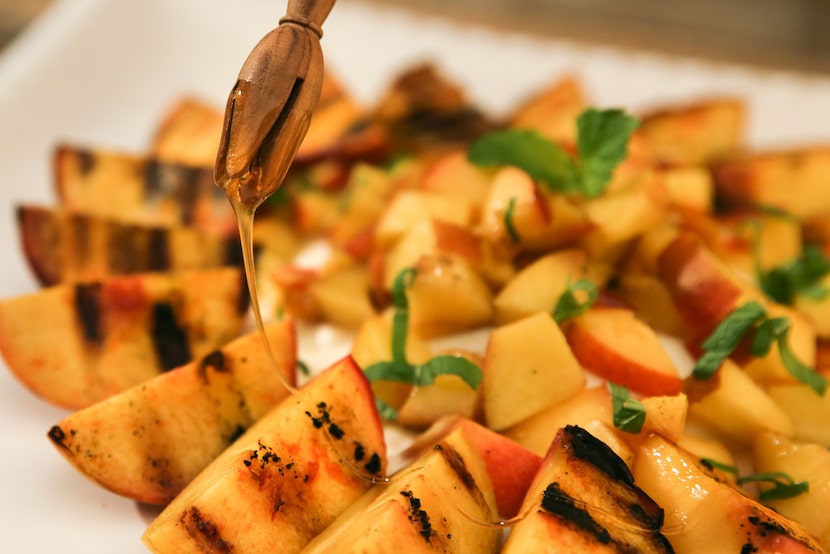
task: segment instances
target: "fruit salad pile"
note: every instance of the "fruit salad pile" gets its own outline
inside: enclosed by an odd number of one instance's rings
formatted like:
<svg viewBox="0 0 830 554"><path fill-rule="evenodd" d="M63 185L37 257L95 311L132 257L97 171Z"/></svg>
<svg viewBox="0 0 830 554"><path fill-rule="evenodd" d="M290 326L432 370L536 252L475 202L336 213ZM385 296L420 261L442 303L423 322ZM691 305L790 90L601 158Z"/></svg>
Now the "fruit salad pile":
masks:
<svg viewBox="0 0 830 554"><path fill-rule="evenodd" d="M22 250L42 288L36 293L0 301L0 350L10 370L30 392L71 411L46 432L59 454L86 476L116 494L160 507L142 539L152 552L388 552L392 544L411 552L823 552L830 549L830 524L822 508L830 505L830 217L830 149L822 145L758 152L744 144L750 112L741 97L708 98L633 114L623 106L595 106L578 75L563 75L498 118L477 108L459 85L432 65L417 65L398 73L374 105L361 105L329 74L309 130L283 185L257 212L254 231L257 277L266 325L264 337L252 328L235 215L211 176L222 123L221 108L188 97L171 104L144 152L121 152L97 146L63 143L54 152L56 204L16 207ZM298 327L329 326L349 335L349 353L327 367L311 367L298 338ZM405 450L389 449L391 432L408 437Z"/></svg>

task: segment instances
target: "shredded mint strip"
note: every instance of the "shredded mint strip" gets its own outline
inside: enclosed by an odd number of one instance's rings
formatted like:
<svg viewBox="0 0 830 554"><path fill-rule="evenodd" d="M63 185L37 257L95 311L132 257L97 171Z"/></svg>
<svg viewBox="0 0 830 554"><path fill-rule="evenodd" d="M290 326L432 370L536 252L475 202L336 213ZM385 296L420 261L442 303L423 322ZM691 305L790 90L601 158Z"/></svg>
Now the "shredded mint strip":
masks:
<svg viewBox="0 0 830 554"><path fill-rule="evenodd" d="M602 194L610 181L614 169L626 157L629 138L639 124L638 119L618 109L600 110L591 108L582 113L577 121L577 157L573 157L559 145L532 130L506 129L493 132L475 141L468 150L468 159L479 166L488 167L508 165L519 167L535 180L543 183L555 192L580 194L590 198Z"/></svg>
<svg viewBox="0 0 830 554"><path fill-rule="evenodd" d="M568 283L567 288L559 297L553 311L554 320L559 324L583 314L594 305L599 296L599 290L593 282L587 279L580 279L574 283ZM578 290L587 293L587 297L584 301L580 301L575 294Z"/></svg>
<svg viewBox="0 0 830 554"><path fill-rule="evenodd" d="M736 482L740 485L752 482L758 482L772 484L772 488L761 491L759 495L760 500L764 501L784 499L794 497L809 491L809 483L805 481L797 482L788 474L783 472L771 472L754 474L739 478Z"/></svg>
<svg viewBox="0 0 830 554"><path fill-rule="evenodd" d="M645 421L646 415L645 405L633 398L627 388L608 382L612 397L613 417L613 422L615 427L623 431L636 434L640 432Z"/></svg>
<svg viewBox="0 0 830 554"><path fill-rule="evenodd" d="M787 473L781 472L758 473L740 477L738 469L734 466L726 464L707 458L704 458L700 461L705 465L730 473L736 476L738 485L756 482L772 484L772 488L761 491L759 495L760 500L765 501L791 498L809 491L809 483L805 481L797 482Z"/></svg>
<svg viewBox="0 0 830 554"><path fill-rule="evenodd" d="M482 373L479 367L475 364L462 356L442 355L433 358L424 364L416 367L416 373L415 384L422 386L428 385L433 383L436 377L443 375L455 375L459 377L474 390L478 388L482 379Z"/></svg>
<svg viewBox="0 0 830 554"><path fill-rule="evenodd" d="M370 382L384 380L404 383L416 386L426 386L434 383L436 377L449 374L458 376L474 390L478 388L482 379L482 371L477 365L462 356L446 355L435 357L423 364L415 365L408 362L406 358L406 344L408 328L408 302L405 291L415 279L415 272L412 268L404 270L397 275L392 288L392 297L394 309L392 328L392 360L375 363L365 368L364 373ZM375 402L381 417L388 420L395 420L398 416L396 409L376 397Z"/></svg>
<svg viewBox="0 0 830 554"><path fill-rule="evenodd" d="M738 468L732 465L726 464L710 458L702 458L701 461L704 465L721 470L722 471L733 474L737 477L739 473Z"/></svg>
<svg viewBox="0 0 830 554"><path fill-rule="evenodd" d="M807 385L819 395L823 396L827 390L828 382L824 376L798 359L789 346L788 335L791 323L788 319L783 317L769 318L762 305L756 301L750 301L735 310L724 319L702 345L704 353L694 366L692 376L697 379L707 379L714 375L723 363L731 354L748 332L753 331L749 352L755 357L767 355L773 343L777 344L781 361L789 373L800 382Z"/></svg>

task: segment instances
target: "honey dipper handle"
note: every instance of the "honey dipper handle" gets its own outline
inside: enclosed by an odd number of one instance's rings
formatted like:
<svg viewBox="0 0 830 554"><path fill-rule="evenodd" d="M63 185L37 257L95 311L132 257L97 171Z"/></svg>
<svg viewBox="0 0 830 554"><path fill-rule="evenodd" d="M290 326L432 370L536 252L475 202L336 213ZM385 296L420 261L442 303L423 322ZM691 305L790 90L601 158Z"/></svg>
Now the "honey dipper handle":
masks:
<svg viewBox="0 0 830 554"><path fill-rule="evenodd" d="M285 16L280 21L280 23L290 22L306 26L312 29L320 36L322 36L322 25L333 7L335 0L289 0Z"/></svg>

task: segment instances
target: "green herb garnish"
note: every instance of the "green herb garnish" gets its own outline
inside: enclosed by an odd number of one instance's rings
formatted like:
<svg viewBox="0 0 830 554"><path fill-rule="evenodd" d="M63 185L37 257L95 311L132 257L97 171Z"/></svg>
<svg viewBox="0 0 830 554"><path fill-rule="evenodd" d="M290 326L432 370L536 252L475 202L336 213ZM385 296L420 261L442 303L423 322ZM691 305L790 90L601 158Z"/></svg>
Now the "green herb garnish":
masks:
<svg viewBox="0 0 830 554"><path fill-rule="evenodd" d="M468 159L473 163L483 167L506 165L511 165L521 168L536 181L540 181L561 192L578 192L576 169L575 163L564 149L547 138L532 130L506 129L492 132L476 140L468 149Z"/></svg>
<svg viewBox="0 0 830 554"><path fill-rule="evenodd" d="M301 375L307 377L311 375L311 371L307 364L301 360L297 360L296 362L297 368Z"/></svg>
<svg viewBox="0 0 830 554"><path fill-rule="evenodd" d="M593 197L601 194L610 180L614 168L625 158L629 139L634 130L639 126L639 120L621 110L615 109L602 111L594 109L589 109L581 114L577 121L578 135L577 140L580 166L581 188L586 196Z"/></svg>
<svg viewBox="0 0 830 554"><path fill-rule="evenodd" d="M474 390L481 384L482 372L478 366L463 356L447 355L436 356L422 364L410 364L406 358L406 345L408 325L408 302L405 291L411 284L415 276L415 270L410 268L402 271L397 275L392 288L392 297L394 309L392 328L392 360L375 363L365 368L364 373L370 382L379 380L394 381L419 386L431 385L439 375L457 375ZM376 405L380 414L384 419L391 420L397 419L397 411L391 406L376 397Z"/></svg>
<svg viewBox="0 0 830 554"><path fill-rule="evenodd" d="M702 345L704 353L694 366L692 374L695 379L706 379L714 375L723 363L733 352L749 329L766 317L766 313L761 304L755 301L751 301L731 312L715 329Z"/></svg>
<svg viewBox="0 0 830 554"><path fill-rule="evenodd" d="M516 197L511 197L506 208L504 215L504 224L510 238L514 244L518 244L521 239L519 234L514 224L513 219L516 201Z"/></svg>
<svg viewBox="0 0 830 554"><path fill-rule="evenodd" d="M737 477L739 473L738 468L732 465L726 464L710 458L702 458L701 461L704 465L710 468L714 468L734 475Z"/></svg>
<svg viewBox="0 0 830 554"><path fill-rule="evenodd" d="M759 473L738 478L737 483L741 485L752 482L758 482L772 484L774 487L759 492L759 500L766 501L784 499L794 497L809 491L809 483L805 481L795 482L791 476L783 472L771 472L769 473Z"/></svg>
<svg viewBox="0 0 830 554"><path fill-rule="evenodd" d="M559 297L553 311L554 320L559 324L565 321L579 316L586 312L590 307L594 305L599 296L599 290L595 284L591 281L583 278L574 283L568 282L567 288ZM584 301L580 301L576 295L576 291L582 291L588 293Z"/></svg>
<svg viewBox="0 0 830 554"><path fill-rule="evenodd" d="M809 483L805 481L799 482L795 482L791 476L783 472L758 473L740 477L739 472L737 467L723 463L708 458L704 458L700 461L705 465L711 468L716 468L722 471L733 474L737 479L737 484L741 486L748 483L757 482L773 484L772 488L764 490L759 493L759 500L766 501L790 498L809 491Z"/></svg>
<svg viewBox="0 0 830 554"><path fill-rule="evenodd" d="M714 375L722 364L732 353L747 333L753 331L750 349L752 355L758 357L767 355L773 343L777 344L780 358L787 371L800 382L807 385L820 395L824 394L828 385L825 377L799 360L791 350L787 339L791 321L784 317L769 318L766 312L758 301L750 301L732 312L720 323L702 345L704 353L694 366L692 376L697 379L706 379Z"/></svg>
<svg viewBox="0 0 830 554"><path fill-rule="evenodd" d="M646 415L646 410L644 405L640 402L632 397L627 388L608 382L612 397L613 417L613 422L615 427L623 431L636 434L640 432L645 421Z"/></svg>
<svg viewBox="0 0 830 554"><path fill-rule="evenodd" d="M777 302L786 305L792 305L797 296L802 295L817 300L822 300L827 297L830 290L819 281L830 273L830 260L824 254L820 247L813 245L807 245L798 258L792 261L775 267L767 271L757 269L759 283L764 293Z"/></svg>
<svg viewBox="0 0 830 554"><path fill-rule="evenodd" d="M479 139L470 146L468 156L470 161L481 166L513 165L522 169L534 179L543 183L556 192L581 194L587 197L596 197L604 191L616 166L626 157L628 140L639 124L639 120L619 109L599 110L591 108L582 113L577 121L577 155L576 160L562 147L534 131L509 129L496 131Z"/></svg>

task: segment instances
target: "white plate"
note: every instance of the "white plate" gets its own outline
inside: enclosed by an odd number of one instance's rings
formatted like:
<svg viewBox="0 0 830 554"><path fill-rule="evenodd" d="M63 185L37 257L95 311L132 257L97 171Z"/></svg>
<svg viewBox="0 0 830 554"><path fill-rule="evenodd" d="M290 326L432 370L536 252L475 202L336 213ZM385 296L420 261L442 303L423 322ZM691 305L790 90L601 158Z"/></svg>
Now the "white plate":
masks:
<svg viewBox="0 0 830 554"><path fill-rule="evenodd" d="M0 58L0 196L7 217L0 218L0 236L5 261L0 276L0 294L5 297L33 291L36 286L20 254L12 207L19 202L53 202L50 160L52 146L60 140L134 150L143 149L163 109L181 93L196 93L221 105L249 48L284 14L284 1L156 0L86 1L66 0L56 3L49 13ZM417 20L404 12L378 11L360 3L340 0L326 24L323 44L329 66L361 100L372 102L395 72L409 63L430 59L467 87L472 97L487 109L502 113L526 94L569 70L582 76L598 105L637 108L709 94L740 94L751 105L750 140L761 146L830 140L830 80L751 71L664 58L490 33L431 20ZM34 398L5 371L0 371L0 434L4 454L0 466L0 535L5 553L144 552L140 539L147 517L135 503L114 496L77 475L50 446L44 433L66 414Z"/></svg>

